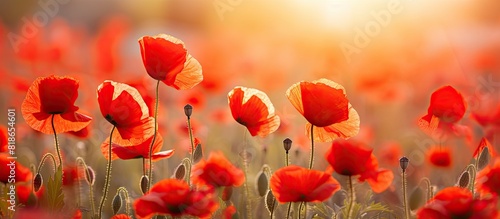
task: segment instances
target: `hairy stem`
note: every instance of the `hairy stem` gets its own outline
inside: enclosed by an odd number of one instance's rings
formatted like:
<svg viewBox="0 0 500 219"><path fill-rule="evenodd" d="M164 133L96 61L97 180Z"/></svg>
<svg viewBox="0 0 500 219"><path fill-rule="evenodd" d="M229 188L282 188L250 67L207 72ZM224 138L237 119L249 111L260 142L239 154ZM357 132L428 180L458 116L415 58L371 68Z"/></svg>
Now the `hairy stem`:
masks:
<svg viewBox="0 0 500 219"><path fill-rule="evenodd" d="M403 205L405 213L405 217L406 219L410 219L410 211L407 198L407 189L406 174L404 170L403 169L402 176L402 181L403 199Z"/></svg>
<svg viewBox="0 0 500 219"><path fill-rule="evenodd" d="M191 125L190 116L187 117L188 130L190 139L191 147L191 157L190 157L192 164L194 160L193 156L194 154L194 141Z"/></svg>
<svg viewBox="0 0 500 219"><path fill-rule="evenodd" d="M310 129L311 135L311 151L309 165L309 169L312 169L313 165L314 157L314 148L315 150L314 143L314 134L313 136L314 125L311 125L311 131Z"/></svg>
<svg viewBox="0 0 500 219"><path fill-rule="evenodd" d="M59 165L62 167L63 163L62 164L62 159L59 146L57 135L54 123L54 120L55 114L52 114L51 121L51 123L52 129L54 133L55 145L58 158L59 162ZM62 169L64 168L60 168Z"/></svg>
<svg viewBox="0 0 500 219"><path fill-rule="evenodd" d="M148 177L149 181L147 186L147 190L148 192L151 187L152 183L153 180L152 177L152 153L154 144L156 139L157 133L158 124L157 123L158 108L159 100L159 86L160 80L157 80L155 91L155 101L154 120L154 131L153 138L151 144L149 148L149 172Z"/></svg>
<svg viewBox="0 0 500 219"><path fill-rule="evenodd" d="M105 200L106 200L110 184L111 177L112 163L112 159L111 161L112 155L112 136L116 126L113 126L113 127L110 133L110 138L108 150L108 156L106 173L105 184L103 190L103 195L101 198L98 214L98 217L101 218L102 216L102 212L104 205Z"/></svg>
<svg viewBox="0 0 500 219"><path fill-rule="evenodd" d="M347 214L347 219L351 219L352 217L353 211L353 207L355 199L355 193L352 180L352 176L349 176L348 179L349 197L349 204L347 209L348 215Z"/></svg>
<svg viewBox="0 0 500 219"><path fill-rule="evenodd" d="M291 210L292 202L289 202L288 205L287 214L286 219L289 219Z"/></svg>

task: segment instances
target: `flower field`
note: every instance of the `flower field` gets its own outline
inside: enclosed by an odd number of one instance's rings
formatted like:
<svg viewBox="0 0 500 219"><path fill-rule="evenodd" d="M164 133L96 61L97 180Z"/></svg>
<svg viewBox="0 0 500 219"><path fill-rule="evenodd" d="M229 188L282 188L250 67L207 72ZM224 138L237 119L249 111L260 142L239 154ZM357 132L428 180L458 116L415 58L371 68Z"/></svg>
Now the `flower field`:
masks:
<svg viewBox="0 0 500 219"><path fill-rule="evenodd" d="M328 219L388 218L409 219L500 218L500 21L500 4L491 0L472 2L441 2L402 0L351 1L337 0L247 1L241 0L91 1L51 0L5 2L0 11L0 75L2 79L0 106L4 115L0 119L0 219L109 218L200 218L249 219L253 218Z"/></svg>

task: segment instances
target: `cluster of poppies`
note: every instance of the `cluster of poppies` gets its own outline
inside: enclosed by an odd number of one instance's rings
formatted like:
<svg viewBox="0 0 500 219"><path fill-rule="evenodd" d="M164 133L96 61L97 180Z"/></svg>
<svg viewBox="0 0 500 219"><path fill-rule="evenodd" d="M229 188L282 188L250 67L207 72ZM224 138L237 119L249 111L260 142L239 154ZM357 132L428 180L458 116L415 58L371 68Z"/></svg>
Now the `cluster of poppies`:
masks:
<svg viewBox="0 0 500 219"><path fill-rule="evenodd" d="M158 93L160 82L177 90L191 89L203 80L202 68L199 62L188 53L182 41L169 35L161 34L156 36L146 36L139 39L140 50L145 68L149 76L156 81L156 94L154 104L146 101L144 91L123 83L107 80L97 87L97 100L102 117L112 126L109 137L101 143L102 154L108 160L105 184L99 207L95 210L93 202L90 217L104 217L103 209L112 180L111 169L113 160L143 159L143 172L140 181L142 196L134 198L133 207L136 218L150 218L156 215L169 215L174 217L191 216L202 218L218 216L230 218L239 213L251 217L251 210L248 203L245 209L237 209L232 200L233 187L247 186L248 174L244 157L243 170L236 166L220 151L213 151L204 159L201 145L191 132L190 122L192 108L189 104L185 108L191 143L190 157L184 159L170 179L160 179L154 182L152 162L174 156L174 149L162 151L164 141L158 122ZM380 167L371 147L357 139L350 139L360 132L360 117L350 102L343 86L331 80L322 78L314 81L301 81L289 87L285 94L289 101L306 120L305 133L311 142L311 154L308 167L289 165L288 158L291 142L288 138L285 142L286 165L273 172L268 168L259 180L259 191L272 217L278 203L300 203L296 213L308 218L307 210L313 208L311 204L329 200L342 186L333 175L347 178L346 189L349 193L342 211L343 218L355 218L360 207L355 207L356 197L353 184L366 182L374 193L382 193L393 185L394 174L392 170ZM419 218L499 218L497 206L500 183L500 160L496 158L494 147L484 137L473 156L476 161L467 172L467 184L442 189L415 213ZM75 105L78 95L78 81L72 77L51 75L37 78L30 87L21 106L23 118L30 127L42 133L54 135L58 161L54 164L67 174L73 171L77 178L81 177L76 167L63 168L64 159L59 151L58 133L85 132L92 119ZM251 136L265 137L278 130L281 121L269 97L259 89L237 86L227 93L228 105L234 120L245 127ZM467 105L459 91L449 85L439 89L432 94L427 114L419 119L418 126L429 136L444 142L453 135L467 136L467 128L458 124L466 112ZM16 165L17 194L21 203L26 203L33 190L39 199L44 192L38 169L35 178L28 168ZM439 167L447 167L453 163L449 148L440 144L428 149L429 159L432 164ZM332 142L322 157L330 165L324 170L314 169L315 142ZM0 150L0 165L5 166L7 161L6 140L2 139ZM91 189L96 175L90 167L85 165L85 177ZM113 209L113 218L131 218L133 213L119 214ZM7 185L7 169L1 168L0 181ZM73 217L82 218L82 211L77 209ZM489 157L495 158L494 165L489 166ZM290 216L291 204L285 215ZM244 195L249 196L247 187Z"/></svg>

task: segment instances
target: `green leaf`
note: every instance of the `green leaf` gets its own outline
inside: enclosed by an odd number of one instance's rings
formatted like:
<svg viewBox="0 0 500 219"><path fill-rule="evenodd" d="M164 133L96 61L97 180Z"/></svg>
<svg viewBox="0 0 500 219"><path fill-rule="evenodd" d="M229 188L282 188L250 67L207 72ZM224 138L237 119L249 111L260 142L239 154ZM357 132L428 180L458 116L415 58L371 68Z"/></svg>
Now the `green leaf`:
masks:
<svg viewBox="0 0 500 219"><path fill-rule="evenodd" d="M60 211L64 206L64 194L62 188L62 166L60 165L57 169L54 175L54 177L50 177L48 181L47 186L46 203L48 208L53 211Z"/></svg>

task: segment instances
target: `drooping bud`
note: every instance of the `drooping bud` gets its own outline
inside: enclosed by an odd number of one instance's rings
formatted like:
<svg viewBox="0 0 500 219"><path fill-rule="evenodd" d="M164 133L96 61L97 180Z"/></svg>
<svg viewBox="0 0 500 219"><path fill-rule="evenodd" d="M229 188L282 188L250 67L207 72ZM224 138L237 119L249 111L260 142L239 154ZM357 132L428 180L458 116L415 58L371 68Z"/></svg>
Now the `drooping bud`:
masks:
<svg viewBox="0 0 500 219"><path fill-rule="evenodd" d="M93 167L87 166L85 178L87 182L90 186L93 186L95 182L95 173L93 169L91 168Z"/></svg>
<svg viewBox="0 0 500 219"><path fill-rule="evenodd" d="M186 168L184 164L180 164L177 168L175 172L175 178L181 180L183 180L185 176L186 172Z"/></svg>
<svg viewBox="0 0 500 219"><path fill-rule="evenodd" d="M264 171L260 171L257 176L257 181L256 186L257 184L257 190L259 194L259 196L263 197L265 196L268 189L268 180L266 175Z"/></svg>
<svg viewBox="0 0 500 219"><path fill-rule="evenodd" d="M120 209L122 205L122 200L120 195L118 191L117 193L114 197L112 201L112 207L113 215L116 215Z"/></svg>
<svg viewBox="0 0 500 219"><path fill-rule="evenodd" d="M416 187L412 192L409 197L409 206L411 210L415 210L424 205L425 203L424 195L424 191L419 187Z"/></svg>
<svg viewBox="0 0 500 219"><path fill-rule="evenodd" d="M33 182L34 192L38 192L40 188L43 183L43 179L41 174L39 173L38 172L33 180Z"/></svg>
<svg viewBox="0 0 500 219"><path fill-rule="evenodd" d="M407 157L403 156L404 157L400 158L400 166L403 171L404 173L407 168L409 163L409 159Z"/></svg>
<svg viewBox="0 0 500 219"><path fill-rule="evenodd" d="M149 182L148 176L144 175L141 178L140 183L140 187L143 194L146 194L147 190L147 189Z"/></svg>
<svg viewBox="0 0 500 219"><path fill-rule="evenodd" d="M286 152L287 154L288 152L291 148L292 144L292 140L289 139L289 138L285 138L287 139L283 140L283 146Z"/></svg>
<svg viewBox="0 0 500 219"><path fill-rule="evenodd" d="M458 186L463 188L467 188L469 184L470 180L470 175L468 171L464 171L460 176L458 182Z"/></svg>
<svg viewBox="0 0 500 219"><path fill-rule="evenodd" d="M265 198L266 202L265 203L266 208L271 215L274 211L276 207L276 200L271 190L268 190Z"/></svg>
<svg viewBox="0 0 500 219"><path fill-rule="evenodd" d="M197 163L199 161L203 158L203 150L201 144L198 144L194 150L193 157L193 163Z"/></svg>
<svg viewBox="0 0 500 219"><path fill-rule="evenodd" d="M189 119L192 114L193 108L193 107L189 104L188 104L184 106L184 110L185 114Z"/></svg>
<svg viewBox="0 0 500 219"><path fill-rule="evenodd" d="M480 170L487 166L488 165L490 161L489 150L486 146L482 151L478 159L478 164L477 169Z"/></svg>

